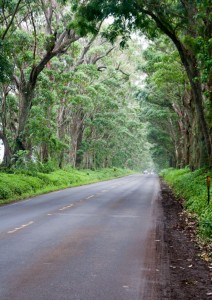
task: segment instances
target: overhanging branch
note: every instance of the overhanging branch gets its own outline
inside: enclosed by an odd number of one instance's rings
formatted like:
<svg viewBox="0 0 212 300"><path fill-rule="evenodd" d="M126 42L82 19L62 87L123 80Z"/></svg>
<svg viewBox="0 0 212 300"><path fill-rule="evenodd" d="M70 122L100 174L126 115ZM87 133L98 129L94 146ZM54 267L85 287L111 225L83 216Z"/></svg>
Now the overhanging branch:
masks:
<svg viewBox="0 0 212 300"><path fill-rule="evenodd" d="M4 40L9 30L12 25L13 21L18 10L20 4L22 0L19 0L17 4L11 19L9 23L2 36L2 40Z"/></svg>

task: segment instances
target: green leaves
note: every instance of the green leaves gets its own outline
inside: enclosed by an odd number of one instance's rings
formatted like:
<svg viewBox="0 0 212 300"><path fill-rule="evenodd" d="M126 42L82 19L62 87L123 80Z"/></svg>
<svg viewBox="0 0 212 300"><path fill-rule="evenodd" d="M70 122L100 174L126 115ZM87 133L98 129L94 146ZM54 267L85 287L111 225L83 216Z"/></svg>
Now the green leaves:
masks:
<svg viewBox="0 0 212 300"><path fill-rule="evenodd" d="M207 206L207 198L206 175L210 175L210 171L205 169L200 169L192 172L187 168L179 170L173 169L168 169L163 171L162 175L169 184L173 187L176 194L184 199L184 205L191 213L196 215L199 225L198 230L202 237L212 239L212 224L211 220L212 212L212 205Z"/></svg>
<svg viewBox="0 0 212 300"><path fill-rule="evenodd" d="M88 12L88 21L81 13L84 8L75 5L76 12L70 9L71 1L54 1L48 4L44 1L31 2L27 0L23 0L24 5L20 7L14 20L14 25L9 32L2 51L2 73L8 81L6 86L2 86L4 101L1 110L2 120L6 120L4 127L12 153L17 152L15 146L17 135L19 143L30 162L30 157L42 163L53 160L62 167L62 163L75 165L76 161L80 160L82 167L96 168L115 165L124 167L141 168L143 162L151 161L145 129L139 118L138 106L135 102L134 84L141 74L136 65L143 59L138 56L140 46L134 41L128 41L128 46L121 50L119 45L124 46L130 34L126 21L118 18L119 10L132 19L128 12L128 1L124 1L124 7L118 6L114 16L116 23L116 31L114 35L114 47L102 36L114 29L106 24L100 29L101 19L110 8L110 4L116 5L110 1L102 3L98 2L107 11L100 11L100 15L92 19L93 9L97 14L100 7L92 6ZM11 74L13 79L9 79L8 65L9 61L12 68ZM122 34L127 30L123 39L115 40L118 35ZM15 7L14 1L11 8L7 7L7 12L12 11ZM72 38L77 40L69 45L68 41ZM79 39L78 34L87 36ZM52 8L52 17L48 13ZM130 8L134 9L134 1ZM24 164L24 159L18 161ZM20 123L25 118L24 124ZM56 54L52 53L53 48Z"/></svg>
<svg viewBox="0 0 212 300"><path fill-rule="evenodd" d="M178 146L181 142L182 134L179 129L179 122L185 122L183 113L184 109L182 100L184 93L186 78L185 73L180 62L179 55L173 48L171 44L167 44L167 39L160 38L162 39L158 40L144 52L144 56L146 59L146 63L142 67L147 73L149 75L146 80L146 88L138 92L137 97L141 105L142 113L140 117L149 122L148 131L148 139L153 145L151 150L155 163L161 168L169 166L170 161L178 160L175 157L178 152Z"/></svg>
<svg viewBox="0 0 212 300"><path fill-rule="evenodd" d="M0 83L3 83L8 82L11 80L12 72L13 67L10 61L10 54L8 50L9 50L9 46L7 42L0 41Z"/></svg>

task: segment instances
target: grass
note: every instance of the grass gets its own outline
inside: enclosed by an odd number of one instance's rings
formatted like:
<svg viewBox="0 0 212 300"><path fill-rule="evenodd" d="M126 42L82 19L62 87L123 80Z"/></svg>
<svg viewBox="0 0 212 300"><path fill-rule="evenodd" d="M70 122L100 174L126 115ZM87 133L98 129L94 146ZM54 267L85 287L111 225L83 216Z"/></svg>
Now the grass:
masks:
<svg viewBox="0 0 212 300"><path fill-rule="evenodd" d="M184 199L184 207L196 217L198 223L199 233L204 239L212 239L212 196L209 206L207 200L207 193L206 176L212 176L212 173L206 169L200 169L192 172L187 168L184 169L171 169L163 170L161 173L167 183L172 187L174 191L177 196Z"/></svg>
<svg viewBox="0 0 212 300"><path fill-rule="evenodd" d="M87 184L111 179L128 175L133 173L132 171L125 169L111 168L113 169L103 169L94 171L90 170L77 170L69 168L65 170L59 170L49 173L49 174L37 172L31 173L9 174L4 172L0 172L0 205L2 205L33 196L38 195L65 188Z"/></svg>

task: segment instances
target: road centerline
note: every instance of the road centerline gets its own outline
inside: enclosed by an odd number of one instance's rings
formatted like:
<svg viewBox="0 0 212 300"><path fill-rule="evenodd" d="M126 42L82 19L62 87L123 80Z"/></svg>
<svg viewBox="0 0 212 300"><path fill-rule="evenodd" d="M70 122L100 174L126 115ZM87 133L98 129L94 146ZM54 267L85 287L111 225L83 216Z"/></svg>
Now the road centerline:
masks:
<svg viewBox="0 0 212 300"><path fill-rule="evenodd" d="M16 227L16 228L7 232L9 234L15 233L16 232L22 229L24 229L24 228L29 226L34 223L34 221L30 221L29 223L21 225L20 227Z"/></svg>
<svg viewBox="0 0 212 300"><path fill-rule="evenodd" d="M94 197L96 195L92 195L90 196L89 196L85 199L89 199Z"/></svg>

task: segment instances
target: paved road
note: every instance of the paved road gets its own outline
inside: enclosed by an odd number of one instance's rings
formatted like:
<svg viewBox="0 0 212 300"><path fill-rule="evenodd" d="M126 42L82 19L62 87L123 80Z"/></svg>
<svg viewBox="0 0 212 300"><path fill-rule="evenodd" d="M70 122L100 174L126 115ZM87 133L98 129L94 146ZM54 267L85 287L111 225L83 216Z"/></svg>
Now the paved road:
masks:
<svg viewBox="0 0 212 300"><path fill-rule="evenodd" d="M153 252L152 242L155 223L155 206L159 190L159 182L156 175L133 175L127 177L51 193L0 208L0 300L116 300L153 299L152 288L148 291L147 280L151 281L154 290L154 281L148 277L149 266L147 262L151 263Z"/></svg>

